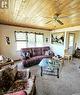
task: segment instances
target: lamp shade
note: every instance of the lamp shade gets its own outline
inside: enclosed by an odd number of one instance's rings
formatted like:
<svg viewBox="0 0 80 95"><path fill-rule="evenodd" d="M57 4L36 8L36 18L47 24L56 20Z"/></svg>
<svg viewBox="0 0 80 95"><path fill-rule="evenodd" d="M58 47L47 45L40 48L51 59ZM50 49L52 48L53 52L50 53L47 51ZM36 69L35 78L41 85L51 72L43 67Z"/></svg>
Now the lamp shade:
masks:
<svg viewBox="0 0 80 95"><path fill-rule="evenodd" d="M49 59L48 58L44 58L44 60L43 58L39 64L40 67L45 67L49 66L48 63L49 63Z"/></svg>

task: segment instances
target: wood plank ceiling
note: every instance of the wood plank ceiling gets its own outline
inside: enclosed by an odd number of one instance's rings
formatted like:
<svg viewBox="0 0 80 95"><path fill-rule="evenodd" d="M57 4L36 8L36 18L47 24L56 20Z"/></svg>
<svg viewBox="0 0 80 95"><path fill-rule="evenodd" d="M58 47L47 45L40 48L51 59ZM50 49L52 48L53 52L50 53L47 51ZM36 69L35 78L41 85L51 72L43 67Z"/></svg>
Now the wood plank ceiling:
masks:
<svg viewBox="0 0 80 95"><path fill-rule="evenodd" d="M19 26L30 27L34 28L47 29L51 30L55 28L53 27L56 27L56 29L67 27L76 26L80 25L80 0L7 0L9 1L8 4L9 5L7 9L1 9L0 7L0 23L3 24L14 25ZM63 21L63 25L62 25L54 19L56 13L59 14L58 18L62 23ZM49 23L47 22L50 21Z"/></svg>

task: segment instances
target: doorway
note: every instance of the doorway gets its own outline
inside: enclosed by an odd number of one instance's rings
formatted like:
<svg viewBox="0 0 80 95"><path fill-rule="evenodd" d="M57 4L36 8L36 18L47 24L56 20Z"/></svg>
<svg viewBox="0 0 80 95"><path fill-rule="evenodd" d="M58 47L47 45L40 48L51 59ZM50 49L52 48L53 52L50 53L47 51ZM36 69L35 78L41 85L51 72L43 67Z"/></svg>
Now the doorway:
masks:
<svg viewBox="0 0 80 95"><path fill-rule="evenodd" d="M73 54L75 47L75 43L74 45L75 41L75 34L73 33L69 33L69 47L68 45L69 49L69 53L72 54Z"/></svg>

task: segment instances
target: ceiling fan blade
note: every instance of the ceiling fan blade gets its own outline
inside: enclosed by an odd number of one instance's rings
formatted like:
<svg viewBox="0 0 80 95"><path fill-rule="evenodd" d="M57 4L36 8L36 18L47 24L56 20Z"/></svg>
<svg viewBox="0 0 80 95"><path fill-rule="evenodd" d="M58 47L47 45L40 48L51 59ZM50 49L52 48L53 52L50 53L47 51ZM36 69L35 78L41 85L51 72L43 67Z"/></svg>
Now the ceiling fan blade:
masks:
<svg viewBox="0 0 80 95"><path fill-rule="evenodd" d="M47 22L45 23L47 24L49 23L53 20L51 20Z"/></svg>
<svg viewBox="0 0 80 95"><path fill-rule="evenodd" d="M63 21L62 23L59 19L55 20L60 24L63 25Z"/></svg>

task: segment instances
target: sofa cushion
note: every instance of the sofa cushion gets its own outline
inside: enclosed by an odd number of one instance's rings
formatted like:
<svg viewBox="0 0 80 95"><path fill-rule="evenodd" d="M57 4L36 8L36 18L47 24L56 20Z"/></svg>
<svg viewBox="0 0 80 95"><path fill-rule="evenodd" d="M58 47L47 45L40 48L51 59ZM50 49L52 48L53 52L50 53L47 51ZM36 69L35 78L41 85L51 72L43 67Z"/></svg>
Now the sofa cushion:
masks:
<svg viewBox="0 0 80 95"><path fill-rule="evenodd" d="M41 48L34 48L32 49L33 53L33 56L38 56L42 54L42 52Z"/></svg>
<svg viewBox="0 0 80 95"><path fill-rule="evenodd" d="M22 47L21 52L25 52L29 51L31 54L32 50L31 49L33 48L23 48Z"/></svg>
<svg viewBox="0 0 80 95"><path fill-rule="evenodd" d="M22 56L24 60L29 59L27 58L32 57L32 48L22 48L21 51L21 56Z"/></svg>
<svg viewBox="0 0 80 95"><path fill-rule="evenodd" d="M31 55L29 51L25 52L22 52L22 55L23 59L28 59L32 56Z"/></svg>

